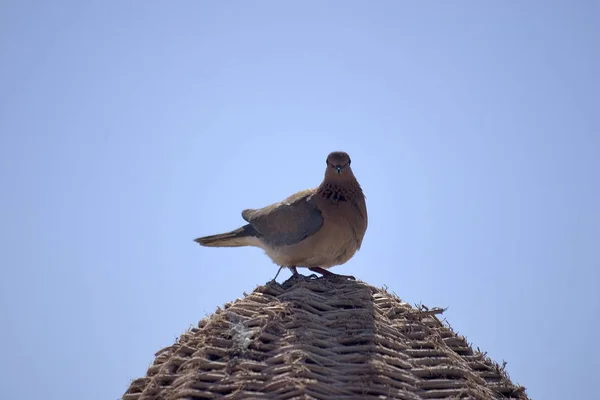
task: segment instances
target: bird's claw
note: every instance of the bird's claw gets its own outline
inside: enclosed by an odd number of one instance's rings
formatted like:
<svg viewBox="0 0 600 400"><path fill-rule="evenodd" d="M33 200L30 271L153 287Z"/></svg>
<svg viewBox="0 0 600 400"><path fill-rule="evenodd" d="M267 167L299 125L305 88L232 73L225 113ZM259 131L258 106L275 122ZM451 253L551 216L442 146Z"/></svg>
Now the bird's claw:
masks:
<svg viewBox="0 0 600 400"><path fill-rule="evenodd" d="M335 274L332 273L331 275L324 275L324 277L336 279L341 279L354 280L355 282L356 278L355 277L351 275L347 275Z"/></svg>
<svg viewBox="0 0 600 400"><path fill-rule="evenodd" d="M311 271L319 273L324 277L322 278L339 278L343 279L356 280L355 276L349 275L344 275L333 273L329 271L326 269L319 267L313 267L308 269L312 270Z"/></svg>

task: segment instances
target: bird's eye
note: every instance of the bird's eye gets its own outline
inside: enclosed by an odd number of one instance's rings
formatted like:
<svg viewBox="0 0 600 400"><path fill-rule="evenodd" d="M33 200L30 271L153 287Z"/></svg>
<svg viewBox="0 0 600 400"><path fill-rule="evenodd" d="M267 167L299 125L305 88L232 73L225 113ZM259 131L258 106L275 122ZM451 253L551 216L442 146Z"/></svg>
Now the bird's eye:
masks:
<svg viewBox="0 0 600 400"><path fill-rule="evenodd" d="M351 162L350 158L348 161L348 166L350 166Z"/></svg>

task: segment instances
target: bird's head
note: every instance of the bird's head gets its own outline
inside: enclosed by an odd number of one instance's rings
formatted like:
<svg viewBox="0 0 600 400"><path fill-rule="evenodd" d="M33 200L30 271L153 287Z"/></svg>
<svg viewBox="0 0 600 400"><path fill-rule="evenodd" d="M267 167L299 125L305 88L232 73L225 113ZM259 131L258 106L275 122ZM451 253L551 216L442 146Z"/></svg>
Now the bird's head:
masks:
<svg viewBox="0 0 600 400"><path fill-rule="evenodd" d="M345 152L340 151L336 151L329 154L326 160L327 167L325 174L326 178L335 179L351 178L354 176L350 167L351 161L350 156Z"/></svg>

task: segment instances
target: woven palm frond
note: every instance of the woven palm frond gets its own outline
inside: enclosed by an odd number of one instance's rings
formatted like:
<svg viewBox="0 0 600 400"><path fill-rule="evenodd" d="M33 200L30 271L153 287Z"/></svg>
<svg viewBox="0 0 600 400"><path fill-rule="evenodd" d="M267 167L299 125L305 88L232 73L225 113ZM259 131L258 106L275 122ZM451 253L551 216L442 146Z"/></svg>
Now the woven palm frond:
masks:
<svg viewBox="0 0 600 400"><path fill-rule="evenodd" d="M175 344L158 352L145 377L133 380L122 400L229 399L457 399L528 399L524 388L513 384L502 367L468 345L464 337L458 335L435 316L444 310L412 307L386 291L357 281L330 279L294 278L281 285L273 282L258 287L251 294L226 305L181 336Z"/></svg>

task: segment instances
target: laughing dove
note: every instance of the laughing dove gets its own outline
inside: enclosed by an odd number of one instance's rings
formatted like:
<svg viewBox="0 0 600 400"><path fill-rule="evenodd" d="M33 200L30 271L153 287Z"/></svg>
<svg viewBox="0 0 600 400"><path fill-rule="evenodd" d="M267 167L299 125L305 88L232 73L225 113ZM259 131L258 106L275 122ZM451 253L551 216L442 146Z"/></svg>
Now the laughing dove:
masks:
<svg viewBox="0 0 600 400"><path fill-rule="evenodd" d="M345 263L359 250L367 228L368 219L364 194L350 167L351 160L346 152L331 152L326 159L327 166L323 182L316 188L301 191L280 202L258 209L247 209L242 212L242 217L248 224L230 232L194 239L200 245L212 247L229 247L254 246L263 249L273 262L281 267L287 267L296 275L296 267L305 267L324 276L339 275L327 271L328 268ZM354 277L342 275L348 279Z"/></svg>

